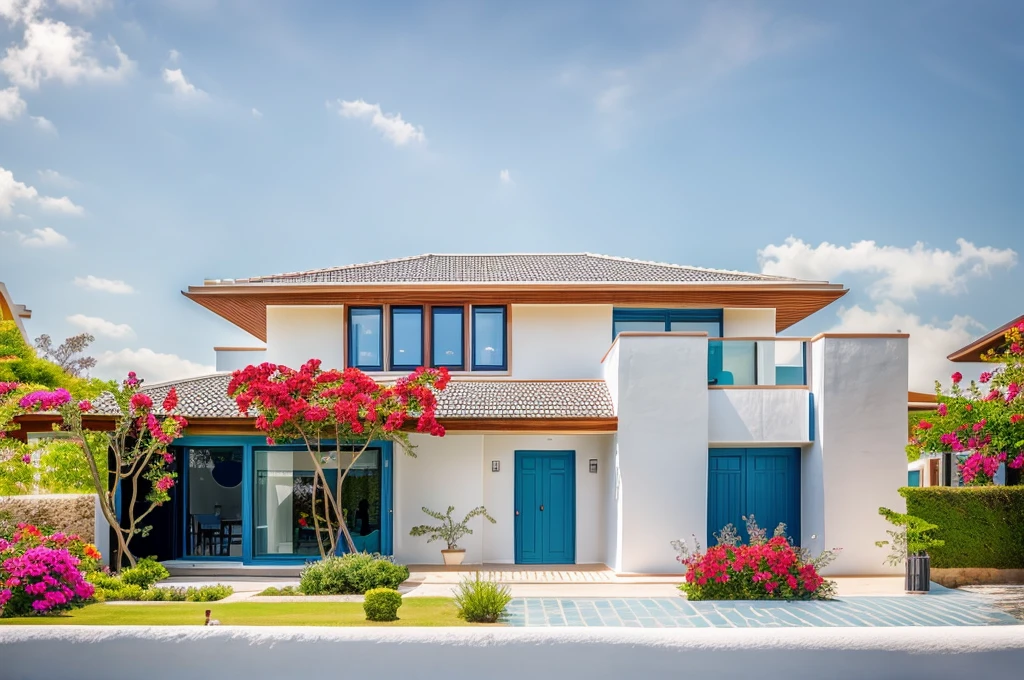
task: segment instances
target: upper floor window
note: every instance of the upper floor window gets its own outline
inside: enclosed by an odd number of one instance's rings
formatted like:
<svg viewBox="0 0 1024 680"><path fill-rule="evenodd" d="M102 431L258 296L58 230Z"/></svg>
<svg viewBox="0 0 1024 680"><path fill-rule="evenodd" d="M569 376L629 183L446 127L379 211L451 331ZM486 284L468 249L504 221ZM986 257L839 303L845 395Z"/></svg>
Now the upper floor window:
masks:
<svg viewBox="0 0 1024 680"><path fill-rule="evenodd" d="M349 318L348 365L367 371L383 371L383 313L381 307L350 307L349 312Z"/></svg>
<svg viewBox="0 0 1024 680"><path fill-rule="evenodd" d="M472 308L473 355L472 364L473 370L505 370L507 366L505 346L506 342L506 308L502 306L482 306Z"/></svg>
<svg viewBox="0 0 1024 680"><path fill-rule="evenodd" d="M431 307L431 358L433 367L444 367L455 370L463 370L465 366L464 356L465 334L464 307Z"/></svg>
<svg viewBox="0 0 1024 680"><path fill-rule="evenodd" d="M390 342L391 353L389 362L391 370L413 370L423 364L423 349L424 345L423 330L423 307L392 306L390 310L391 329Z"/></svg>
<svg viewBox="0 0 1024 680"><path fill-rule="evenodd" d="M658 332L676 331L705 332L712 338L722 337L722 323L723 315L721 309L702 310L698 309L614 309L613 314L613 338L623 331Z"/></svg>

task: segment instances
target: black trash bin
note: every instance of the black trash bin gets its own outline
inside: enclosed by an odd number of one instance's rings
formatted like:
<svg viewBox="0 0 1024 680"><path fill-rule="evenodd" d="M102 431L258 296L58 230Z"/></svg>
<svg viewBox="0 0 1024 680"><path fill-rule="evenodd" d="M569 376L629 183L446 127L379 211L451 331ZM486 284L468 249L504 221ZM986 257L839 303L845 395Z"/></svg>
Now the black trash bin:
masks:
<svg viewBox="0 0 1024 680"><path fill-rule="evenodd" d="M923 594L929 592L930 588L930 556L924 552L908 555L906 565L905 590L909 593Z"/></svg>

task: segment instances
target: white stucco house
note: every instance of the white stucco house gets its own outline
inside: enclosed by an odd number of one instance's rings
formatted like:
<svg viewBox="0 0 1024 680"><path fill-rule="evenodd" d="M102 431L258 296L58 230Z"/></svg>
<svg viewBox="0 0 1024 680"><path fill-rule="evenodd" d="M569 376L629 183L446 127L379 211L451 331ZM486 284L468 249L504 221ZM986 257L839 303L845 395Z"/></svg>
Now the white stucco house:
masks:
<svg viewBox="0 0 1024 680"><path fill-rule="evenodd" d="M832 574L888 574L874 542L886 534L878 506L902 507L896 489L906 482L907 335L825 335L805 339L777 335L847 293L842 285L583 254L511 254L503 255L430 255L262 277L208 280L183 295L250 333L259 342L247 347L216 347L217 374L147 387L157 402L174 385L191 426L176 446L179 476L176 499L159 518L148 549L166 558L233 561L251 565L296 563L316 556L317 547L299 523L311 474L304 449L268 445L225 393L231 370L264 360L296 367L313 356L329 367L355 366L385 381L420 365L447 366L454 378L440 397L439 418L448 433L442 438L413 435L418 457L407 457L382 442L344 484L348 523L364 549L389 553L406 564L440 563L438 546L408 535L410 527L424 522L421 506L462 512L484 504L498 523L478 523L463 542L467 563L605 564L621 573L680 573L670 541L695 535L703 544L725 524L754 513L764 527L785 521L793 540L815 552L830 546L844 549Z"/></svg>

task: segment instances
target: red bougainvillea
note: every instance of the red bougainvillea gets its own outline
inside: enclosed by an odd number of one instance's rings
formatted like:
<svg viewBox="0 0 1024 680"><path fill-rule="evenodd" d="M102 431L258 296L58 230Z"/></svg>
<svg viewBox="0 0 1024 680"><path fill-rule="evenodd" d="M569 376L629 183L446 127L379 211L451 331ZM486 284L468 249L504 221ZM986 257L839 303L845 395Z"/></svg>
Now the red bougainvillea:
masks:
<svg viewBox="0 0 1024 680"><path fill-rule="evenodd" d="M352 466L374 441L394 441L408 454L415 455L407 427L417 432L441 437L445 428L436 420L437 392L444 389L450 378L446 369L420 368L391 384L382 384L355 368L323 370L319 359L311 359L297 369L270 363L249 366L233 374L227 390L242 413L255 412L257 429L267 434L267 444L300 441L308 448L315 470L312 517L322 555L334 554L342 539L353 552L354 545L342 518L341 493L343 483ZM328 485L323 466L333 462L338 465L340 476L336 485ZM342 451L353 453L343 457ZM325 499L318 502L318 493Z"/></svg>

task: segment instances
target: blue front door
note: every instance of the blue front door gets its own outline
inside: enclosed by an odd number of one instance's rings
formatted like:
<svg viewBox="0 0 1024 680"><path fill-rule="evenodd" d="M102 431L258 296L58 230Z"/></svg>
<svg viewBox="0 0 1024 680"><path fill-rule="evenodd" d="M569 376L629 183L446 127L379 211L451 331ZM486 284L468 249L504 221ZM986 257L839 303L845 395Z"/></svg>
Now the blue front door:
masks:
<svg viewBox="0 0 1024 680"><path fill-rule="evenodd" d="M765 529L769 538L780 523L786 524L786 534L797 545L800 541L800 449L715 449L709 453L708 524L708 541L710 546L718 543L714 537L727 524L733 524L745 541L749 539L745 527L744 516L754 516L760 528Z"/></svg>
<svg viewBox="0 0 1024 680"><path fill-rule="evenodd" d="M575 451L515 451L515 557L518 564L575 564Z"/></svg>

